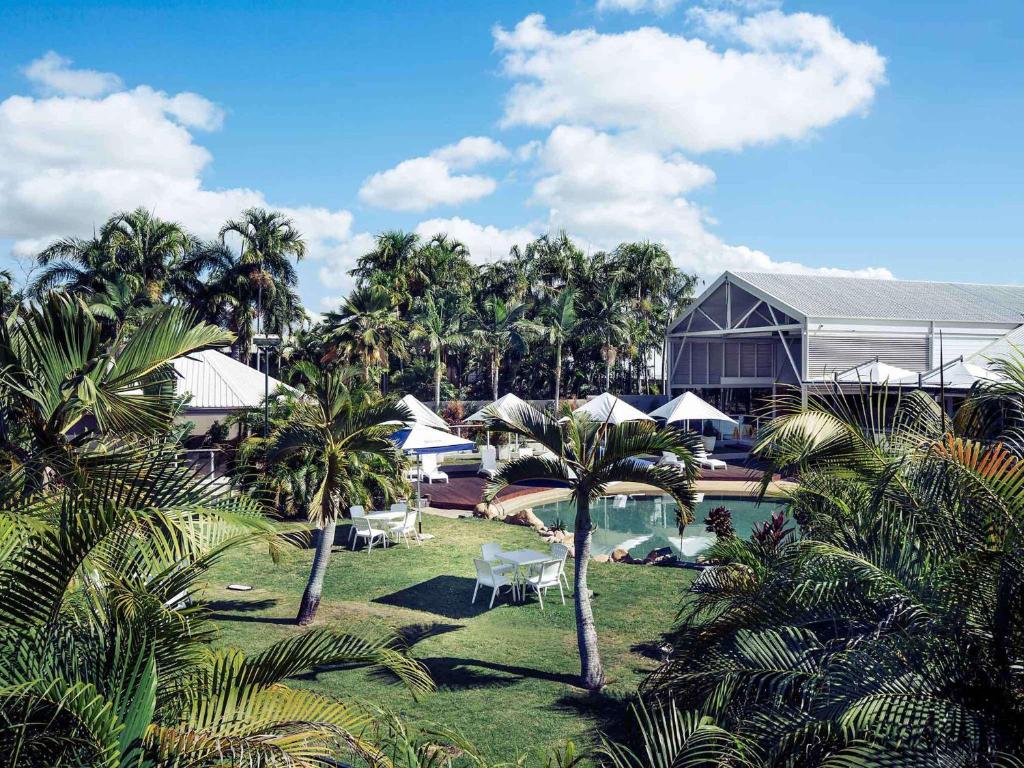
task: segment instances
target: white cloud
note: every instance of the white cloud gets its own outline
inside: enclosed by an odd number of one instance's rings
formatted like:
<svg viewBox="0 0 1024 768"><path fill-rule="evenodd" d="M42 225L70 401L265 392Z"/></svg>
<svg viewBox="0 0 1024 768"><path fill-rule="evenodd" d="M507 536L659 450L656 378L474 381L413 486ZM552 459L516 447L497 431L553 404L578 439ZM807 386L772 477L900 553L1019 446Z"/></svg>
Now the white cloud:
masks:
<svg viewBox="0 0 1024 768"><path fill-rule="evenodd" d="M415 232L425 239L439 233L445 233L467 246L474 261L478 263L490 262L507 257L513 245L524 245L537 237L537 233L525 227L517 227L504 229L491 225L482 225L462 217L436 218L423 221L416 226Z"/></svg>
<svg viewBox="0 0 1024 768"><path fill-rule="evenodd" d="M422 211L441 205L456 205L480 199L493 193L498 184L493 178L483 175L455 174L451 172L470 170L480 165L510 156L508 150L498 142L485 137L467 137L454 144L437 149L427 156L409 159L388 170L376 173L365 180L359 191L360 200L372 206L401 211Z"/></svg>
<svg viewBox="0 0 1024 768"><path fill-rule="evenodd" d="M549 30L542 15L529 15L512 30L494 29L496 48L503 54L502 69L515 82L506 100L503 124L545 127L563 123L587 124L601 129L634 132L653 146L701 151L732 149L779 140L801 138L844 117L866 110L884 79L885 61L873 46L848 40L826 17L803 13L787 14L774 10L743 17L723 10L703 10L693 16L703 31L727 41L732 46L719 51L703 38L670 34L653 26L610 35L587 29L558 34Z"/></svg>
<svg viewBox="0 0 1024 768"><path fill-rule="evenodd" d="M348 274L356 265L358 258L374 248L376 239L370 232L360 232L337 243L323 254L326 263L319 269L319 278L323 286L346 293L354 286L354 279Z"/></svg>
<svg viewBox="0 0 1024 768"><path fill-rule="evenodd" d="M308 240L312 257L327 255L351 236L352 215L347 211L310 206L287 208L272 205L260 191L246 188L211 189L205 186L201 176L212 160L210 153L195 142L191 129L217 129L224 116L219 106L191 92L171 95L144 86L88 98L85 86L75 81L60 86L63 92L76 90L78 95L55 95L44 99L13 95L0 102L0 239L13 239L16 256L32 255L53 238L70 234L86 236L114 212L144 206L166 219L177 220L204 238L214 237L223 221L250 206L277 207L293 218Z"/></svg>
<svg viewBox="0 0 1024 768"><path fill-rule="evenodd" d="M665 244L680 268L710 276L728 268L776 271L818 271L793 262L775 262L762 252L746 247L728 245L707 229L711 223L703 210L685 198L684 194L714 180L713 172L676 154L660 155L637 144L632 136L615 136L582 127L558 126L551 132L540 154L544 176L535 183L533 200L549 209L549 229L565 229L599 248L610 249L622 241L647 239ZM887 270L866 270L859 275L890 276Z"/></svg>
<svg viewBox="0 0 1024 768"><path fill-rule="evenodd" d="M45 94L79 96L88 98L95 97L120 89L122 84L120 78L114 74L85 69L75 69L71 67L72 61L50 50L41 57L33 61L23 69L24 74Z"/></svg>

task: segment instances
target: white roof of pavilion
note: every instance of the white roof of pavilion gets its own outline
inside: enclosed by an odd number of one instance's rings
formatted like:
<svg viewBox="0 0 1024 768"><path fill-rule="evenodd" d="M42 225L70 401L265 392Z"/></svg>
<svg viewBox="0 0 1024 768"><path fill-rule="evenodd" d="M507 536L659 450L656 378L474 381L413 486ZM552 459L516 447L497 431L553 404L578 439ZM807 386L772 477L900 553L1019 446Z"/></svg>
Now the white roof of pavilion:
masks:
<svg viewBox="0 0 1024 768"><path fill-rule="evenodd" d="M172 364L177 375L175 392L179 396L192 396L186 405L186 409L205 409L230 410L256 408L261 405L265 390L264 373L248 366L221 352L214 350L202 350L174 360ZM269 393L273 394L280 389L294 392L293 388L270 376L269 381Z"/></svg>
<svg viewBox="0 0 1024 768"><path fill-rule="evenodd" d="M941 386L947 389L960 390L970 389L976 382L995 382L1003 380L1000 376L978 364L964 361L962 357L945 364L941 369L936 368L920 376L920 386L937 388Z"/></svg>
<svg viewBox="0 0 1024 768"><path fill-rule="evenodd" d="M666 419L666 424L680 421L705 420L726 421L734 424L738 423L726 414L708 403L692 392L686 392L651 412L649 416Z"/></svg>
<svg viewBox="0 0 1024 768"><path fill-rule="evenodd" d="M449 425L444 420L411 394L407 394L401 398L399 402L407 407L412 414L412 419L405 423L410 425L414 424L418 424L441 430L449 430Z"/></svg>
<svg viewBox="0 0 1024 768"><path fill-rule="evenodd" d="M844 383L875 384L918 384L918 374L913 371L888 364L875 359L862 364L853 368L837 374L834 380Z"/></svg>
<svg viewBox="0 0 1024 768"><path fill-rule="evenodd" d="M515 407L534 409L531 405L514 394L508 392L497 400L478 410L463 420L467 422L482 422L486 421L489 414L494 413L504 418L508 418Z"/></svg>
<svg viewBox="0 0 1024 768"><path fill-rule="evenodd" d="M614 424L620 424L624 422L644 420L653 421L652 417L613 395L605 392L574 411L573 416L579 414L585 416L592 421L607 422Z"/></svg>

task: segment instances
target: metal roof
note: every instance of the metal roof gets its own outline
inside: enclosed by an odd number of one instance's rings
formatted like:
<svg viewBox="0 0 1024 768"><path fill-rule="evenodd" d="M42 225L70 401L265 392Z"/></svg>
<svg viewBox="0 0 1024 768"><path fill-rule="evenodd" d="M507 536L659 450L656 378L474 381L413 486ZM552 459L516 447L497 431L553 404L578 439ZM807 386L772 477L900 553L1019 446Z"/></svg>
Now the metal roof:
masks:
<svg viewBox="0 0 1024 768"><path fill-rule="evenodd" d="M176 393L180 396L192 395L185 409L227 409L256 408L261 404L264 393L264 374L216 350L204 350L174 360L173 365L177 376ZM277 379L269 377L269 390L272 394L280 388L291 389Z"/></svg>
<svg viewBox="0 0 1024 768"><path fill-rule="evenodd" d="M989 367L992 360L1018 357L1024 354L1024 324L1008 333L966 358L966 362Z"/></svg>
<svg viewBox="0 0 1024 768"><path fill-rule="evenodd" d="M740 271L726 274L738 278L739 283L746 282L807 317L819 318L893 320L985 322L1015 324L1024 323L1024 286L880 279L801 274Z"/></svg>

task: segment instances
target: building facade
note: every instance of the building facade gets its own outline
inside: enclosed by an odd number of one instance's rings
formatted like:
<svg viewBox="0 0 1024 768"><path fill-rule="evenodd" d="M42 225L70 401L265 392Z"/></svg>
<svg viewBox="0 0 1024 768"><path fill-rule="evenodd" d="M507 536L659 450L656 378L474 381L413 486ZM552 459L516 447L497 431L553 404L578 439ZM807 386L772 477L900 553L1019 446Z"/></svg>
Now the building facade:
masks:
<svg viewBox="0 0 1024 768"><path fill-rule="evenodd" d="M666 341L666 390L672 397L690 389L729 413L758 412L782 386L796 387L805 393L872 359L924 374L950 359L975 357L1024 325L1024 286L1010 286L857 278L782 273L724 272L670 325Z"/></svg>

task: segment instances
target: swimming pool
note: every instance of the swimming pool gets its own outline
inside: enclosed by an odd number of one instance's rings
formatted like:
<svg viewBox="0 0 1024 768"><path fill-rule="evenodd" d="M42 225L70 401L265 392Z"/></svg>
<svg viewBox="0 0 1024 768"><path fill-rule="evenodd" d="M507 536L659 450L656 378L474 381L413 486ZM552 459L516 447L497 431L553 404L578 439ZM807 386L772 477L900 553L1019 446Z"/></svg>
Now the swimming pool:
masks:
<svg viewBox="0 0 1024 768"><path fill-rule="evenodd" d="M777 510L785 506L785 501L766 499L760 503L748 497L722 496L707 496L698 504L694 514L695 522L687 526L681 538L675 522L676 504L670 497L650 495L632 495L627 498L625 507L615 508L613 496L602 497L591 506L591 514L596 527L593 538L592 551L594 555L609 554L616 548L626 549L635 557L643 557L653 549L667 546L685 558L690 558L706 550L715 540L714 535L702 524L709 511L717 506L725 506L731 511L734 528L739 536L745 538L751 534L754 523L766 520ZM567 500L534 507L533 512L548 526L560 521L567 530L572 530L575 517L575 506Z"/></svg>

